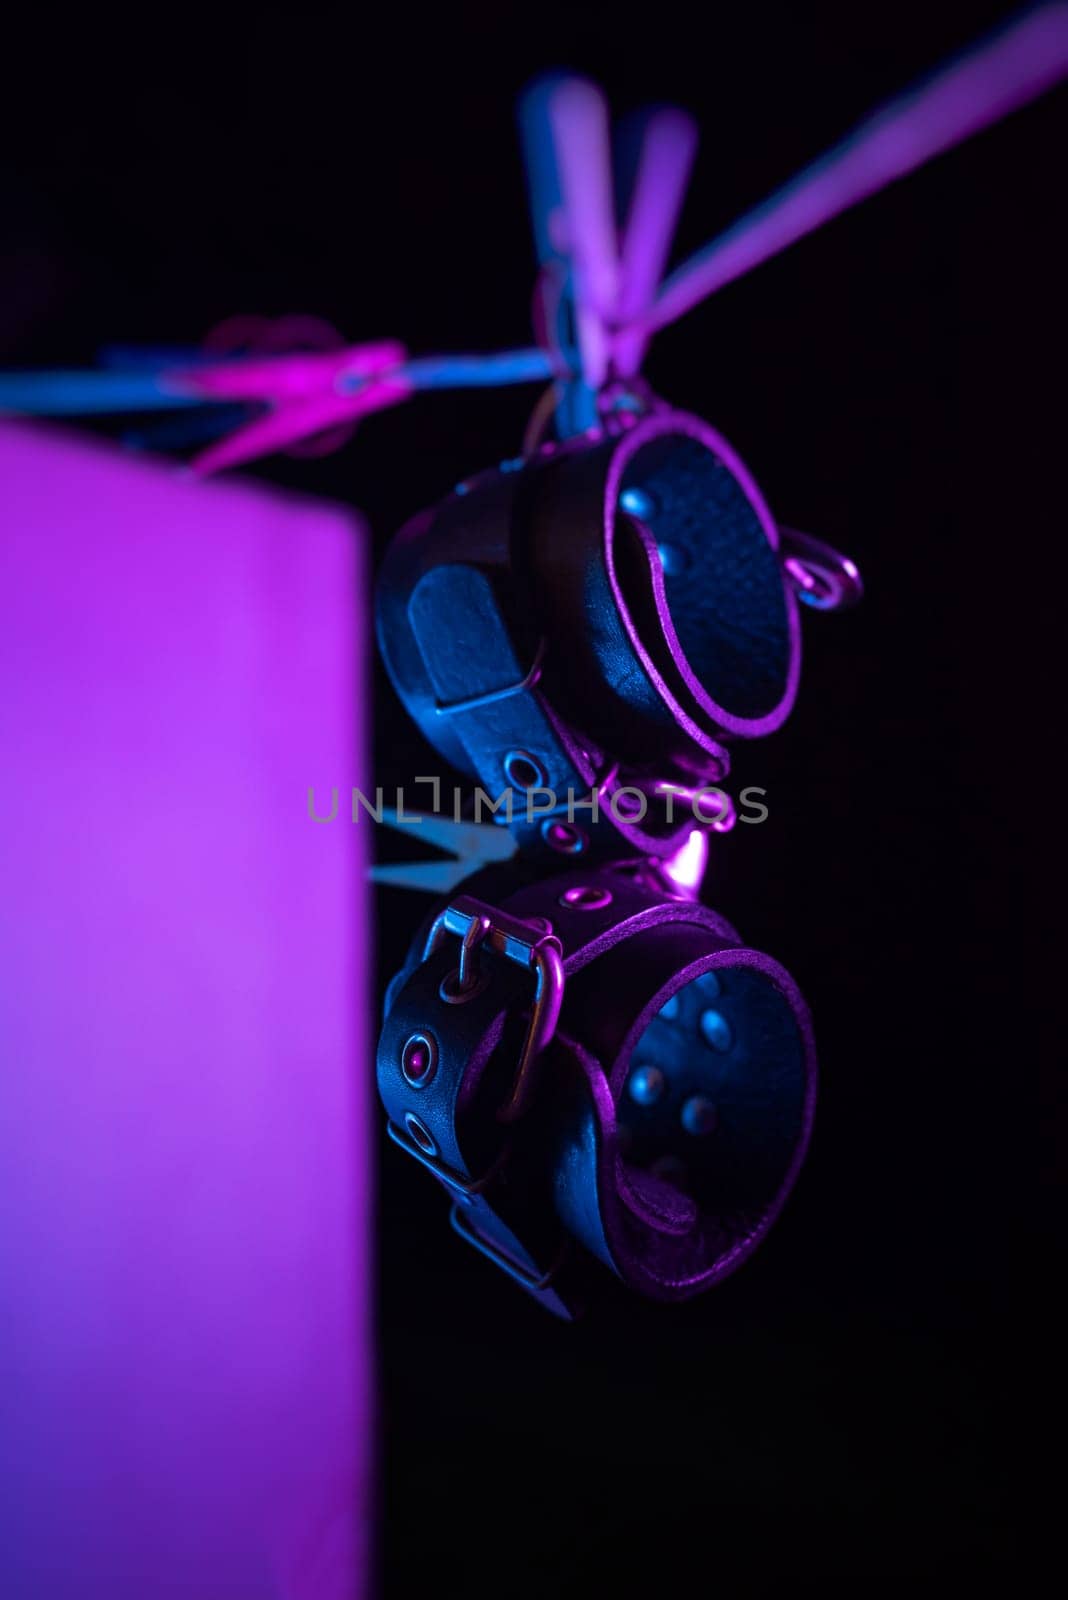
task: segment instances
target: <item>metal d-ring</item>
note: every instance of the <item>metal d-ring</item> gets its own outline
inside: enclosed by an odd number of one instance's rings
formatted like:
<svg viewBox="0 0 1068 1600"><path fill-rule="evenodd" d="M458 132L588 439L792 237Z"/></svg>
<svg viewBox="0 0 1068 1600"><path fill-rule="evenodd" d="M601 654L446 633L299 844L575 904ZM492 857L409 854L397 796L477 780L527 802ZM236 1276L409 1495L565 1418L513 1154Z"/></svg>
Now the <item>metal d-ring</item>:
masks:
<svg viewBox="0 0 1068 1600"><path fill-rule="evenodd" d="M858 603L863 596L863 582L858 568L852 560L825 543L791 528L780 527L780 557L785 572L801 602L815 609L827 611L845 609Z"/></svg>

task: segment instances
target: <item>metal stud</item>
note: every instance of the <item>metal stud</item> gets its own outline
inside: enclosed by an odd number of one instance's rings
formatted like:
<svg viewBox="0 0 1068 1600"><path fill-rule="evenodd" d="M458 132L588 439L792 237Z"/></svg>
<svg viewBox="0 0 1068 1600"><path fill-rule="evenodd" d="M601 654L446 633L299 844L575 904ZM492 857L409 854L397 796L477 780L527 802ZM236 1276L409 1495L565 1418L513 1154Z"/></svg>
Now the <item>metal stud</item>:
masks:
<svg viewBox="0 0 1068 1600"><path fill-rule="evenodd" d="M718 1011L710 1009L702 1013L699 1022L699 1028L703 1039L709 1047L721 1052L729 1051L733 1042L733 1034L727 1019Z"/></svg>
<svg viewBox="0 0 1068 1600"><path fill-rule="evenodd" d="M662 1097L666 1084L665 1074L654 1065L644 1065L636 1068L631 1074L628 1081L628 1090L631 1098L636 1104L647 1107L653 1105Z"/></svg>
<svg viewBox="0 0 1068 1600"><path fill-rule="evenodd" d="M676 576L688 569L690 565L690 557L687 551L680 546L668 543L661 543L657 547L662 569L666 576Z"/></svg>
<svg viewBox="0 0 1068 1600"><path fill-rule="evenodd" d="M697 1095L688 1099L683 1106L681 1116L682 1126L687 1133L694 1136L705 1136L714 1131L718 1119L716 1105L705 1096Z"/></svg>
<svg viewBox="0 0 1068 1600"><path fill-rule="evenodd" d="M636 486L624 489L620 496L619 502L622 509L630 515L640 519L646 520L654 515L658 509L656 501L650 493L644 489Z"/></svg>

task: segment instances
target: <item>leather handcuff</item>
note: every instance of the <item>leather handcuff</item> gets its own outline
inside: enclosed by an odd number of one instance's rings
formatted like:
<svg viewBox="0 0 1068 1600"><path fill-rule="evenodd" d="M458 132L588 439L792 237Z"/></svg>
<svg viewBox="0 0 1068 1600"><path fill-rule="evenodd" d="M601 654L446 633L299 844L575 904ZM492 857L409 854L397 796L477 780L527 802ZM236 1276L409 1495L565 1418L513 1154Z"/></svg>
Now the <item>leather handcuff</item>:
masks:
<svg viewBox="0 0 1068 1600"><path fill-rule="evenodd" d="M392 989L378 1051L378 1083L393 1139L436 1176L452 1197L453 1227L551 1310L568 1317L583 1300L581 1254L597 1258L633 1289L656 1299L684 1299L723 1278L755 1248L783 1204L807 1147L815 1092L815 1053L808 1011L791 977L772 959L744 947L729 923L696 902L670 899L646 868L617 866L538 879L486 903L475 891L458 896L441 912Z"/></svg>
<svg viewBox="0 0 1068 1600"><path fill-rule="evenodd" d="M828 609L860 594L853 565L816 541L782 534L731 448L700 420L667 410L546 449L528 461L480 475L402 529L384 562L376 603L380 646L401 700L434 746L489 795L543 796L534 816L521 804L510 820L521 850L516 862L480 873L435 914L389 989L378 1051L378 1083L393 1140L435 1175L451 1195L454 1228L553 1312L570 1317L584 1300L594 1261L651 1298L684 1299L715 1283L749 1255L779 1212L805 1154L817 1071L809 1013L792 979L664 871L696 827L692 810L658 804L665 789L684 796L727 775L729 740L765 735L783 723L796 693L800 657L797 597ZM595 794L599 811L575 811L574 797Z"/></svg>

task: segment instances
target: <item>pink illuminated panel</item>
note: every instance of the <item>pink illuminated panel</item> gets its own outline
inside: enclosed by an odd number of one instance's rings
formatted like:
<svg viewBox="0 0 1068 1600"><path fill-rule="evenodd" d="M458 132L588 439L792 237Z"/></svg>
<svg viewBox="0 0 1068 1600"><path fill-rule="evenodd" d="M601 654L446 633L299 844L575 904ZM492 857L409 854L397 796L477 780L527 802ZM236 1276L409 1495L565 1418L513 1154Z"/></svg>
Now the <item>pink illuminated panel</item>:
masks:
<svg viewBox="0 0 1068 1600"><path fill-rule="evenodd" d="M306 791L361 780L362 533L353 515L240 485L210 485L63 433L0 424L0 1588L12 1600L290 1600L336 1600L362 1594L370 1466L368 1068L363 977L367 955L359 827L309 821Z"/></svg>

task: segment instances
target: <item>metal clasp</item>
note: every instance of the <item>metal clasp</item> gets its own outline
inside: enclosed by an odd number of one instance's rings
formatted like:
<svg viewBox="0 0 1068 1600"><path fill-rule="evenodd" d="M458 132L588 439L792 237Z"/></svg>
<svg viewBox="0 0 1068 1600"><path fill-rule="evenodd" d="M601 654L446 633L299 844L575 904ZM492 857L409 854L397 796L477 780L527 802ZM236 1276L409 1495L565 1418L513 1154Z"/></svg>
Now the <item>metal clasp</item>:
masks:
<svg viewBox="0 0 1068 1600"><path fill-rule="evenodd" d="M524 1113L532 1092L536 1059L554 1037L562 1003L564 983L562 947L550 928L539 929L484 904L470 896L460 896L436 916L428 935L423 960L429 960L449 933L461 940L458 980L452 999L460 1002L482 986L474 970L475 953L484 948L533 972L535 980L534 1001L510 1097L498 1113L499 1121L512 1122Z"/></svg>

